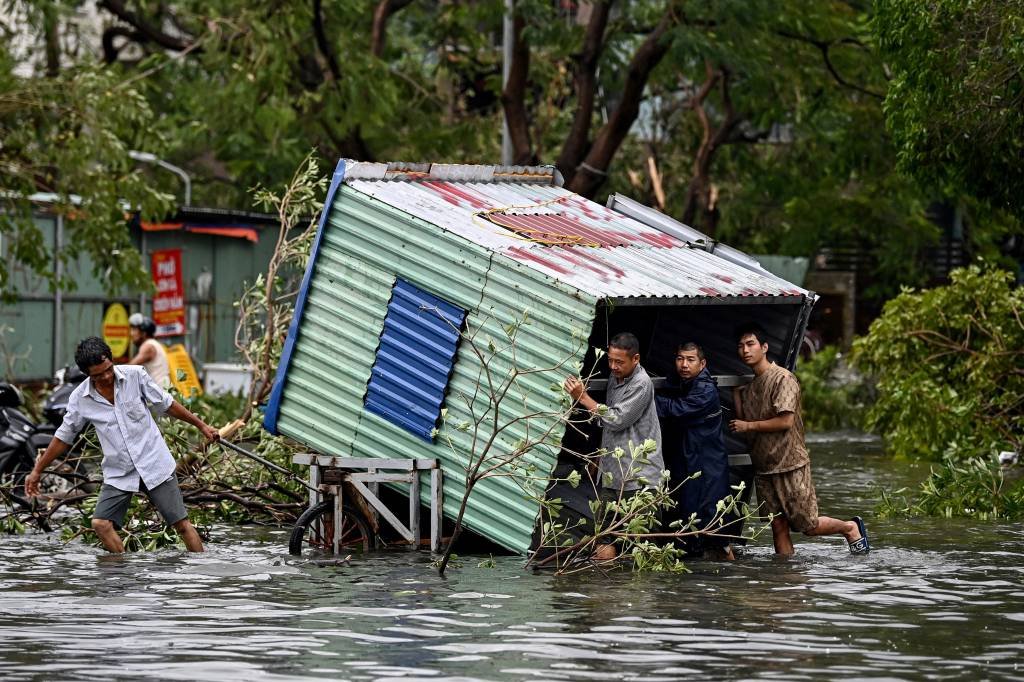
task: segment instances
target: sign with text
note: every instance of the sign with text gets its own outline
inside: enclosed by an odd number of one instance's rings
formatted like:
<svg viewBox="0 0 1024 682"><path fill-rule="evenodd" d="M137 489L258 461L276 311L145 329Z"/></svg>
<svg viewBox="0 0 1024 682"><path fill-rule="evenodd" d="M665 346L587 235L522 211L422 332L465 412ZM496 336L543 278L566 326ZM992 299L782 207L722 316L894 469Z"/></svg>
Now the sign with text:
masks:
<svg viewBox="0 0 1024 682"><path fill-rule="evenodd" d="M153 319L156 325L155 336L160 337L183 335L185 331L185 315L183 286L181 249L154 250L151 255L151 272L156 291L153 301Z"/></svg>
<svg viewBox="0 0 1024 682"><path fill-rule="evenodd" d="M103 339L111 349L113 359L120 359L126 356L129 349L130 334L127 309L123 304L115 302L106 306L102 322L102 333Z"/></svg>
<svg viewBox="0 0 1024 682"><path fill-rule="evenodd" d="M167 357L169 366L171 383L184 397L189 398L203 393L196 371L189 355L184 345L179 343L173 345L166 349Z"/></svg>

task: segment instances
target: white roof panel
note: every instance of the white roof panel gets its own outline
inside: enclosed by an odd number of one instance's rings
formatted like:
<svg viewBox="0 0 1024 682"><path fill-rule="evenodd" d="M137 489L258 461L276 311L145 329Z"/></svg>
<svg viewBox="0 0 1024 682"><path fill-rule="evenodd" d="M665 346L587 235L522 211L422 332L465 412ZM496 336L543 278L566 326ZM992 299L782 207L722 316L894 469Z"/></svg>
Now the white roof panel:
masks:
<svg viewBox="0 0 1024 682"><path fill-rule="evenodd" d="M707 251L708 241L685 241L685 235L698 232L648 208L649 213L631 211L640 221L557 186L558 174L549 167L494 167L490 166L399 164L352 164L344 182L354 189L495 252L500 253L599 298L682 298L793 297L795 303L809 292L761 269L752 259L749 264L736 257L724 258ZM652 225L675 224L663 231Z"/></svg>

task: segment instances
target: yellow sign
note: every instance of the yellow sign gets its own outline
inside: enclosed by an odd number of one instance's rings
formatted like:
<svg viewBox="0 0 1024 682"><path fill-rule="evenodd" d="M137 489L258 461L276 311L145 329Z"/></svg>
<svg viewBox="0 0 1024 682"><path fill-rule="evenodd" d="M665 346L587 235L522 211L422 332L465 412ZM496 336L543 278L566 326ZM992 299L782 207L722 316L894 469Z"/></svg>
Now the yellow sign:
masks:
<svg viewBox="0 0 1024 682"><path fill-rule="evenodd" d="M110 347L113 358L120 358L126 355L129 349L130 335L127 310L122 303L112 303L106 308L102 322L102 333L104 341Z"/></svg>
<svg viewBox="0 0 1024 682"><path fill-rule="evenodd" d="M194 391L196 395L203 393L195 368L184 345L179 343L168 347L166 351L172 385L185 397L192 397Z"/></svg>

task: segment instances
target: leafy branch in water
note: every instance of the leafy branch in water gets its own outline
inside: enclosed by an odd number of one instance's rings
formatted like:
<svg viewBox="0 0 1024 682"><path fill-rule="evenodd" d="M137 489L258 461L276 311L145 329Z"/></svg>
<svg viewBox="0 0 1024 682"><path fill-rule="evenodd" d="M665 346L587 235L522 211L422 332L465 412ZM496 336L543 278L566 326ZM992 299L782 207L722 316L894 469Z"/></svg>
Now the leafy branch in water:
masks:
<svg viewBox="0 0 1024 682"><path fill-rule="evenodd" d="M573 573L581 570L614 568L629 564L636 571L687 572L681 542L689 538L712 535L722 538L739 539L736 529L756 519L756 511L742 501L745 483L733 487L734 493L717 503L712 519L699 519L693 512L688 519L672 521L666 529L661 528L661 515L676 506L675 497L680 487L701 476L699 472L674 485L666 469L656 485L639 477L642 465L648 463L647 457L657 445L652 439L637 446L631 445L631 458L626 458L620 449L611 454L618 463L620 484L613 499L600 499L596 492L608 481L588 481L597 498L590 501L591 520L562 521L560 500L547 500L541 513L549 519L543 523L541 545L528 564L538 567L554 565L557 573ZM598 547L607 544L616 546L616 557L609 559L599 559ZM768 526L764 524L750 529L742 538L751 539L763 533ZM635 482L646 487L627 494L626 487ZM599 458L606 453L599 451L590 458ZM588 476L593 467L587 467Z"/></svg>
<svg viewBox="0 0 1024 682"><path fill-rule="evenodd" d="M456 516L453 534L438 564L438 572L443 575L448 566L454 547L463 530L463 523L470 499L477 485L488 478L508 477L530 498L539 499L545 482L532 459L539 450L558 450L557 432L569 419L571 405L558 386L559 400L539 408L527 382L532 378L558 375L574 364L585 346L583 334L577 330L573 334L574 346L564 359L543 367L531 366L521 360L518 343L519 333L531 324L529 310L524 310L522 315L502 326L491 316L466 322L465 329L455 329L461 336L462 351L474 359L476 371L470 392L455 391L454 398L459 406L459 418L447 409L442 411L442 426L436 433L459 459L467 459L464 493ZM510 443L511 433L523 433L522 437ZM515 402L516 409L508 408L509 401Z"/></svg>
<svg viewBox="0 0 1024 682"><path fill-rule="evenodd" d="M916 516L967 517L982 520L1024 520L1024 473L1019 466L1002 467L990 459L972 458L966 461L945 460L940 467L933 467L928 478L914 494L906 488L891 492L881 489L881 500L878 509L880 517L896 518Z"/></svg>
<svg viewBox="0 0 1024 682"><path fill-rule="evenodd" d="M878 398L868 413L868 425L884 435L895 454L941 461L913 497L896 503L894 494L883 497L882 513L904 515L969 516L979 518L1019 518L1024 515L1021 484L1010 481L993 461L1000 450L1021 451L1024 435L1024 289L1014 286L1012 273L974 266L953 271L949 285L919 292L907 290L887 304L881 317L872 324L868 335L855 342L855 364L877 378Z"/></svg>

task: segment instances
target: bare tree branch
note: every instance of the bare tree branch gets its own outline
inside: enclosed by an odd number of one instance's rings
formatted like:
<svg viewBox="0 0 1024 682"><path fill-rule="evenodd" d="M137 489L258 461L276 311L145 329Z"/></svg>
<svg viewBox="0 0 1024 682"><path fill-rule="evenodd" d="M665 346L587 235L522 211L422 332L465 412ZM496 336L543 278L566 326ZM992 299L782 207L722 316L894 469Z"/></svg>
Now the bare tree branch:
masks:
<svg viewBox="0 0 1024 682"><path fill-rule="evenodd" d="M313 0L313 25L314 33L318 49L327 63L331 79L335 82L341 80L341 71L335 54L326 34L322 9L322 0Z"/></svg>
<svg viewBox="0 0 1024 682"><path fill-rule="evenodd" d="M118 38L124 38L131 42L141 43L145 40L144 36L137 31L128 27L119 25L115 25L105 29L101 37L101 44L105 63L112 64L118 61L120 52L124 47L123 44L119 46L114 42Z"/></svg>
<svg viewBox="0 0 1024 682"><path fill-rule="evenodd" d="M859 41L853 38L847 38L831 41L822 40L811 37L785 31L777 31L778 35L814 46L821 52L826 68L836 82L841 86L861 93L880 100L884 100L885 96L860 85L850 82L840 75L831 59L830 49L837 44L851 44L859 46L864 46Z"/></svg>
<svg viewBox="0 0 1024 682"><path fill-rule="evenodd" d="M684 223L694 225L699 210L702 216L698 227L710 236L716 231L718 214L713 187L710 181L710 169L716 152L733 137L733 132L738 126L741 120L731 100L730 86L731 72L724 66L715 69L709 60L705 62L706 79L699 90L690 100L688 105L696 113L702 129L702 138L693 162L691 180L688 187L682 218ZM716 129L711 122L705 103L715 88L720 88L724 118Z"/></svg>
<svg viewBox="0 0 1024 682"><path fill-rule="evenodd" d="M117 18L135 28L141 38L145 41L155 43L166 49L177 51L182 51L188 49L194 41L186 40L167 34L157 26L147 21L134 12L130 11L122 0L99 0L97 6L114 14Z"/></svg>

